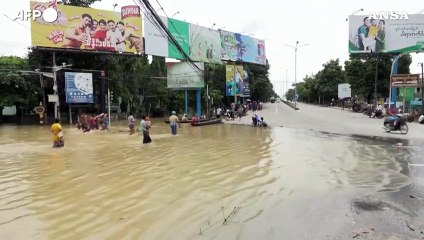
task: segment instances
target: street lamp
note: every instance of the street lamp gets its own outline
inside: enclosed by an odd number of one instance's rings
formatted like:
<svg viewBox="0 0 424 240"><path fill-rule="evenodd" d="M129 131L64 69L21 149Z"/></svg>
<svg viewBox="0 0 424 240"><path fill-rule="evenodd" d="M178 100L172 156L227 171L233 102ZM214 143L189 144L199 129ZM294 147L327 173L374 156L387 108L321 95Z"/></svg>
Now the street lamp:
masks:
<svg viewBox="0 0 424 240"><path fill-rule="evenodd" d="M305 44L298 46L299 42L300 41L296 41L296 45L294 46L289 45L285 44L284 45L284 46L289 47L293 49L294 49L295 53L295 90L294 88L295 94L294 98L295 102L295 111L297 108L297 50L302 47L308 46L310 44Z"/></svg>
<svg viewBox="0 0 424 240"><path fill-rule="evenodd" d="M171 18L172 18L179 14L181 12L178 11L174 13Z"/></svg>
<svg viewBox="0 0 424 240"><path fill-rule="evenodd" d="M363 11L365 9L362 8L360 9L359 9L351 13L350 15L356 15L358 13ZM346 21L348 21L348 18L346 18Z"/></svg>
<svg viewBox="0 0 424 240"><path fill-rule="evenodd" d="M215 28L213 27L216 26L216 23L213 23L213 26L212 24L211 29Z"/></svg>
<svg viewBox="0 0 424 240"><path fill-rule="evenodd" d="M118 5L119 4L115 3L113 5L113 11L115 11L115 9Z"/></svg>

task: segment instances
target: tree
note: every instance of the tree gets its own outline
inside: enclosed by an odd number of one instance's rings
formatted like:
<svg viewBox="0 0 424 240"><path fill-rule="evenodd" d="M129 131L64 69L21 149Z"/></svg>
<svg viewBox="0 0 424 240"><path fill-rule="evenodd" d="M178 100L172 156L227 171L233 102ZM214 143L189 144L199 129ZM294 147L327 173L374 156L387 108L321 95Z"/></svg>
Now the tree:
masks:
<svg viewBox="0 0 424 240"><path fill-rule="evenodd" d="M324 64L323 65L323 69L317 73L316 78L316 86L318 86L316 89L318 93L320 102L326 99L329 101L333 98L336 98L338 93L338 84L343 83L345 79L345 74L342 67L339 63L339 59L331 60Z"/></svg>
<svg viewBox="0 0 424 240"><path fill-rule="evenodd" d="M64 5L78 6L81 7L90 7L94 2L99 1L101 0L64 0L62 1Z"/></svg>
<svg viewBox="0 0 424 240"><path fill-rule="evenodd" d="M5 106L16 106L18 118L20 117L21 109L31 109L38 104L38 93L40 89L38 75L29 74L27 71L29 71L28 59L14 56L8 56L4 57L0 57L0 121L1 119L2 111Z"/></svg>
<svg viewBox="0 0 424 240"><path fill-rule="evenodd" d="M351 84L352 94L357 95L360 97L365 98L369 103L373 98L374 94L376 71L377 73L377 96L388 97L389 93L389 87L390 77L393 60L389 54L379 54L377 63L377 55L369 54L350 54L350 60L345 62L346 81ZM412 61L411 56L408 54L401 57L398 61L398 74L405 74L409 73L409 66ZM378 64L378 72L375 70Z"/></svg>

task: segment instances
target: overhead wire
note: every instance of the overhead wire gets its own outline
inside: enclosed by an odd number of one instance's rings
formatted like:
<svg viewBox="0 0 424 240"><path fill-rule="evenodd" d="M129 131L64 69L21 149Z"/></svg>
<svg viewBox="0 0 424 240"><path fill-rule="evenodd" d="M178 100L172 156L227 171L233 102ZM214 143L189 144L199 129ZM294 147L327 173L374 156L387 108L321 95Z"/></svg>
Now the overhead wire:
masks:
<svg viewBox="0 0 424 240"><path fill-rule="evenodd" d="M164 35L168 37L168 42L169 40L171 44L173 44L177 51L179 51L185 61L196 71L203 73L204 71L201 69L196 65L182 48L181 46L175 38L170 32L156 12L153 8L148 0L138 0L142 8L144 8L146 12L146 16L150 19L152 23L154 23L156 27L160 27L159 30L161 30L164 34Z"/></svg>

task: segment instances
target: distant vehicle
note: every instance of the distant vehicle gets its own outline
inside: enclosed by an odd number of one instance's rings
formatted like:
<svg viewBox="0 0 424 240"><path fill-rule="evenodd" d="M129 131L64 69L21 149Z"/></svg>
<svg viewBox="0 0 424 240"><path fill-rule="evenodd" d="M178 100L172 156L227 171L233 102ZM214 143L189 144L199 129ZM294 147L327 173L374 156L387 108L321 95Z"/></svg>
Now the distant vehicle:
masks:
<svg viewBox="0 0 424 240"><path fill-rule="evenodd" d="M282 99L278 98L276 99L277 103L280 103L282 101L280 100Z"/></svg>

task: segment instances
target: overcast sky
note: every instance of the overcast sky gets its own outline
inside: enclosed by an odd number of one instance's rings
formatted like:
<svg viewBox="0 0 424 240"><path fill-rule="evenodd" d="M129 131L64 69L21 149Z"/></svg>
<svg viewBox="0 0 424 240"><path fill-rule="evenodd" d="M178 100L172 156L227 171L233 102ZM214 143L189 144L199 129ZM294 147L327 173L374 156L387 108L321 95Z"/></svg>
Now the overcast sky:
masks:
<svg viewBox="0 0 424 240"><path fill-rule="evenodd" d="M277 93L282 93L282 81L286 81L286 73L283 68L288 69L288 81L294 81L294 50L284 46L284 44L293 45L299 40L299 45L310 44L298 50L297 78L300 82L305 75L315 74L322 69L322 64L332 59L340 58L341 63L348 59L348 23L345 19L353 12L359 9L364 9L361 15L376 11L402 11L410 14L414 14L424 9L424 4L422 0L405 0L401 2L397 0L377 1L362 0L348 1L328 1L298 0L288 3L283 1L267 0L256 1L252 0L240 0L236 1L220 0L210 1L188 0L158 0L169 17L177 13L174 18L207 27L211 27L215 23L215 28L223 28L229 31L250 34L259 39L265 39L267 57L271 66L270 78ZM22 10L29 10L29 0L14 0L2 5L0 19L3 30L0 39L0 55L13 55L24 56L31 40L29 27L29 23L25 22L16 23L7 18L3 14L13 18ZM113 4L118 3L116 10L120 12L120 6L134 4L133 0L103 0L96 3L91 7L107 10L113 10ZM420 73L422 68L418 66L418 62L424 62L424 53L412 54L413 60L411 67L411 73ZM150 0L155 9L160 9L156 0ZM158 11L159 15L164 15L162 11Z"/></svg>

